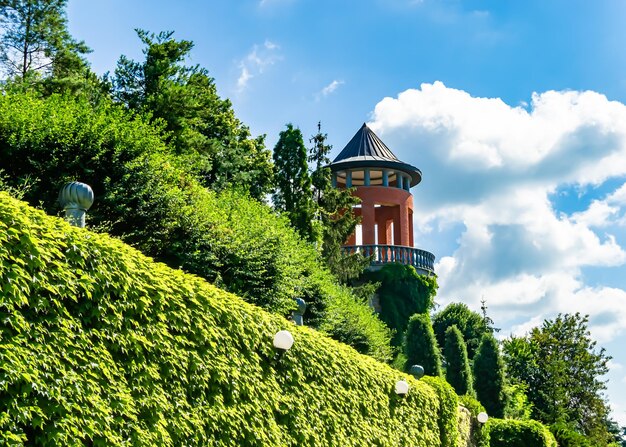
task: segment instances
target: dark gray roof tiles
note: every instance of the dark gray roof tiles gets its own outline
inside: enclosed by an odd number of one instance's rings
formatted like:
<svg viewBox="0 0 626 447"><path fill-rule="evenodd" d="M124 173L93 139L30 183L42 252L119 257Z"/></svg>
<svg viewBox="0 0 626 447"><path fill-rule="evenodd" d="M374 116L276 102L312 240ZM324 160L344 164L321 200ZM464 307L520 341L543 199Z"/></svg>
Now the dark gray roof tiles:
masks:
<svg viewBox="0 0 626 447"><path fill-rule="evenodd" d="M333 163L350 159L359 159L363 160L368 159L394 161L399 162L399 160L376 134L364 123L362 127L358 131L335 159Z"/></svg>
<svg viewBox="0 0 626 447"><path fill-rule="evenodd" d="M338 171L345 169L352 169L368 167L371 168L377 167L391 169L397 169L411 175L411 187L421 182L421 171L417 168L409 164L400 161L372 130L364 123L363 125L330 165L331 170Z"/></svg>

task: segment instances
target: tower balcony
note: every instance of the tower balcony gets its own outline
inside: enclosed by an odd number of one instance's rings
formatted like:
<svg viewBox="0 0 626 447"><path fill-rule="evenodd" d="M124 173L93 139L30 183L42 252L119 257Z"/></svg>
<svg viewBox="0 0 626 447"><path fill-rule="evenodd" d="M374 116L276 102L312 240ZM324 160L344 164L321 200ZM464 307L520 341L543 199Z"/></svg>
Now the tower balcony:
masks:
<svg viewBox="0 0 626 447"><path fill-rule="evenodd" d="M368 245L347 245L342 247L342 254L348 254L361 253L364 257L372 257L371 266L375 268L379 268L386 264L395 262L407 265L411 265L420 273L431 275L435 273L434 266L435 256L431 253L414 247L394 245L370 244Z"/></svg>

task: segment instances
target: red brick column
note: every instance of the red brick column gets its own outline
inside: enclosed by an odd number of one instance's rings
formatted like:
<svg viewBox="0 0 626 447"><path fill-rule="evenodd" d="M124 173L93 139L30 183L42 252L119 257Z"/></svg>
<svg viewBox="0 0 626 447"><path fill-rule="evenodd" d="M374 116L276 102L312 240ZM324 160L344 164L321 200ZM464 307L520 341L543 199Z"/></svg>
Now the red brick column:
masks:
<svg viewBox="0 0 626 447"><path fill-rule="evenodd" d="M362 224L363 245L369 245L375 243L375 211L374 202L367 199L363 199L361 206Z"/></svg>

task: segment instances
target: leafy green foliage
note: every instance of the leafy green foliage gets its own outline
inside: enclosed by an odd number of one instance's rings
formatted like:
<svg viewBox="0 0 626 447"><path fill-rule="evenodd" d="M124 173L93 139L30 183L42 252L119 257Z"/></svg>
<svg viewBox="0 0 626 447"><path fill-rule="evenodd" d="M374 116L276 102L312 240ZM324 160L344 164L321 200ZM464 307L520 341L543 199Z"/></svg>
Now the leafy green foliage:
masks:
<svg viewBox="0 0 626 447"><path fill-rule="evenodd" d="M231 186L244 190L260 200L270 191L272 180L272 169L269 151L265 150L263 137L251 138L249 129L236 118L230 102L219 97L213 80L206 69L196 66L187 66L183 64L193 47L193 42L184 40L178 41L173 38L173 32L162 32L157 35L141 30L136 31L144 46L145 61L137 62L122 56L119 61L112 81L114 98L132 110L146 113L152 122L162 123L166 131L166 141L178 154L186 158L186 163L195 169L203 185L219 191Z"/></svg>
<svg viewBox="0 0 626 447"><path fill-rule="evenodd" d="M466 345L469 359L472 360L479 345L483 335L490 332L485 321L481 315L476 312L471 311L464 303L451 303L444 309L433 316L433 327L438 342L440 346L444 346L446 329L454 324L461 332Z"/></svg>
<svg viewBox="0 0 626 447"><path fill-rule="evenodd" d="M5 189L20 190L26 181L29 186L23 197L32 204L41 204L50 214L60 212L56 203L58 191L67 180L80 180L92 185L97 199L88 216L88 225L117 236L158 260L199 275L269 310L285 315L290 313L296 297L303 297L310 306L305 317L306 324L318 327L324 318L327 306L335 299L333 318L324 327L337 338L348 333L360 339L361 352L387 352L389 341L388 331L363 302L338 286L332 275L324 269L314 248L300 239L284 218L280 218L268 207L241 193L227 191L220 194L205 189L190 171L184 160L169 152L158 130L143 118L134 117L120 107L104 101L95 106L85 99L54 96L43 99L28 94L8 93L0 96L0 157L3 161ZM352 324L356 326L338 327L334 324ZM350 314L341 316L342 309Z"/></svg>
<svg viewBox="0 0 626 447"><path fill-rule="evenodd" d="M529 402L527 394L527 388L525 384L521 383L509 384L504 385L505 403L504 418L511 419L526 420L531 418L532 412L532 404Z"/></svg>
<svg viewBox="0 0 626 447"><path fill-rule="evenodd" d="M550 432L547 427L536 421L522 421L507 419L507 420L490 418L487 423L485 428L488 430L490 439L490 447L557 447L557 443L554 437Z"/></svg>
<svg viewBox="0 0 626 447"><path fill-rule="evenodd" d="M379 297L380 307L380 319L397 332L392 341L395 346L400 346L402 342L402 336L406 330L409 319L414 313L428 313L434 304L434 299L438 285L434 276L419 275L413 266L396 263L388 263L379 270L374 272L367 272L364 277L369 281L381 283L377 292ZM443 337L439 346L443 346Z"/></svg>
<svg viewBox="0 0 626 447"><path fill-rule="evenodd" d="M500 418L504 416L505 400L504 390L505 380L504 363L500 354L497 342L491 334L485 334L482 339L473 362L474 383L474 387L478 399L485 408L488 414L493 417Z"/></svg>
<svg viewBox="0 0 626 447"><path fill-rule="evenodd" d="M485 412L485 408L481 405L479 401L472 396L468 395L459 396L459 403L470 412L470 427L469 446L478 447L489 447L489 434L487 429L480 423L478 421L477 417L480 412Z"/></svg>
<svg viewBox="0 0 626 447"><path fill-rule="evenodd" d="M450 385L444 380L438 377L424 376L421 380L435 389L439 399L438 418L441 447L455 447L457 442L458 434L457 421L458 423L458 397Z"/></svg>
<svg viewBox="0 0 626 447"><path fill-rule="evenodd" d="M39 79L52 75L57 82L77 72L86 70L86 63L81 56L90 51L84 43L75 41L70 35L67 29L67 20L65 12L67 0L3 0L0 4L0 21L3 30L0 36L0 63L9 77L25 81L29 79Z"/></svg>
<svg viewBox="0 0 626 447"><path fill-rule="evenodd" d="M533 405L533 417L547 424L564 423L592 441L593 445L604 446L611 442L613 437L608 431L609 409L602 394L606 387L603 377L608 371L607 364L610 358L603 349L596 349L596 342L592 341L587 327L588 317L577 314L560 314L553 320L546 320L540 328L535 328L525 337L512 337L504 342L504 350L508 373L513 380L527 385L528 398Z"/></svg>
<svg viewBox="0 0 626 447"><path fill-rule="evenodd" d="M318 240L321 235L319 226L315 220L316 206L311 195L311 178L308 171L307 152L301 131L290 123L286 125L286 130L281 131L273 152L276 189L272 197L275 208L286 215L293 226L303 238L313 242Z"/></svg>
<svg viewBox="0 0 626 447"><path fill-rule="evenodd" d="M0 442L5 445L177 446L181 445L246 446L435 446L439 445L439 408L452 405L440 403L441 390L407 377L412 390L402 399L393 392L398 372L308 328L293 326L281 317L267 313L193 276L157 263L115 239L68 226L62 219L51 218L0 192L0 365ZM277 360L272 347L272 335L288 326L296 341L292 349Z"/></svg>
<svg viewBox="0 0 626 447"><path fill-rule="evenodd" d="M424 369L424 374L439 377L442 373L440 352L435 339L429 316L426 314L415 314L410 317L406 332L405 339L405 350L406 359L405 369L409 370L412 365L421 365Z"/></svg>
<svg viewBox="0 0 626 447"><path fill-rule="evenodd" d="M466 347L461 333L456 326L453 325L446 330L444 350L444 357L446 361L446 371L445 375L447 381L459 395L473 394L473 387L472 385L473 379L467 355Z"/></svg>
<svg viewBox="0 0 626 447"><path fill-rule="evenodd" d="M580 433L572 426L563 422L558 422L551 425L550 429L560 447L592 447L592 442Z"/></svg>
<svg viewBox="0 0 626 447"><path fill-rule="evenodd" d="M344 283L359 277L370 264L370 260L364 257L358 252L351 254L345 254L341 252L341 247L354 231L360 219L354 213L345 211L360 203L360 198L352 194L352 189L344 189L332 187L332 175L329 166L331 161L328 157L332 146L326 144L327 135L321 132L321 123L318 123L318 132L309 140L314 146L310 149L308 161L312 164L311 180L313 189L313 198L316 206L315 215L317 220L321 225L321 254L332 273Z"/></svg>

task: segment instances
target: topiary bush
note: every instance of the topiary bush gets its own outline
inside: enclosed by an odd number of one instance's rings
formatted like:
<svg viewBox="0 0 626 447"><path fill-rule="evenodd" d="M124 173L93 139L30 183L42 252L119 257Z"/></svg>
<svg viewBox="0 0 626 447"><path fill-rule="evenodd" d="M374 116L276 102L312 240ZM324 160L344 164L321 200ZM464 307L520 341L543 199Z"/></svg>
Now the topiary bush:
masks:
<svg viewBox="0 0 626 447"><path fill-rule="evenodd" d="M446 361L446 371L445 375L447 381L455 390L458 395L473 394L473 385L472 387L473 378L468 360L466 347L461 333L454 324L446 330L444 350L444 357Z"/></svg>
<svg viewBox="0 0 626 447"><path fill-rule="evenodd" d="M439 434L441 414L447 415L451 397L441 391L444 385L406 378L412 388L406 397L396 396L393 385L404 375L311 329L295 326L207 283L203 279L155 262L118 240L72 227L0 192L0 444L39 446L65 445L116 446L399 446L438 446L447 433ZM279 358L272 349L272 336L279 330L288 328L296 339L292 349Z"/></svg>
<svg viewBox="0 0 626 447"><path fill-rule="evenodd" d="M219 194L204 188L193 160L176 154L164 142L163 132L146 118L129 112L104 100L94 104L85 98L53 95L45 99L29 93L5 92L0 98L0 158L2 162L0 188L20 191L29 203L42 207L50 214L59 214L58 191L65 182L76 179L92 185L97 200L88 215L88 226L109 233L173 268L181 268L204 278L256 305L286 317L295 306L295 297L304 298L309 305L305 318L307 324L318 328L324 320L327 334L346 342L358 339L358 349L383 361L388 359L390 332L362 301L338 284L336 279L323 265L314 247L300 239L285 218L279 216L267 206L241 192L227 191ZM325 322L328 305L332 306L332 318Z"/></svg>
<svg viewBox="0 0 626 447"><path fill-rule="evenodd" d="M412 365L421 365L424 369L424 374L432 376L441 376L442 372L441 367L441 357L429 318L428 314L415 314L411 316L406 332L404 352L406 356L405 370L409 370Z"/></svg>
<svg viewBox="0 0 626 447"><path fill-rule="evenodd" d="M458 397L451 386L443 379L438 377L424 376L421 380L434 388L439 398L438 418L441 447L455 447L457 442L458 434Z"/></svg>
<svg viewBox="0 0 626 447"><path fill-rule="evenodd" d="M490 439L489 447L557 447L557 443L554 437L547 427L536 421L529 420L525 421L521 421L509 419L489 419L486 424Z"/></svg>
<svg viewBox="0 0 626 447"><path fill-rule="evenodd" d="M506 396L504 392L505 378L504 365L497 342L491 333L483 336L473 363L474 388L476 392L476 396L490 416L502 418L504 414Z"/></svg>

